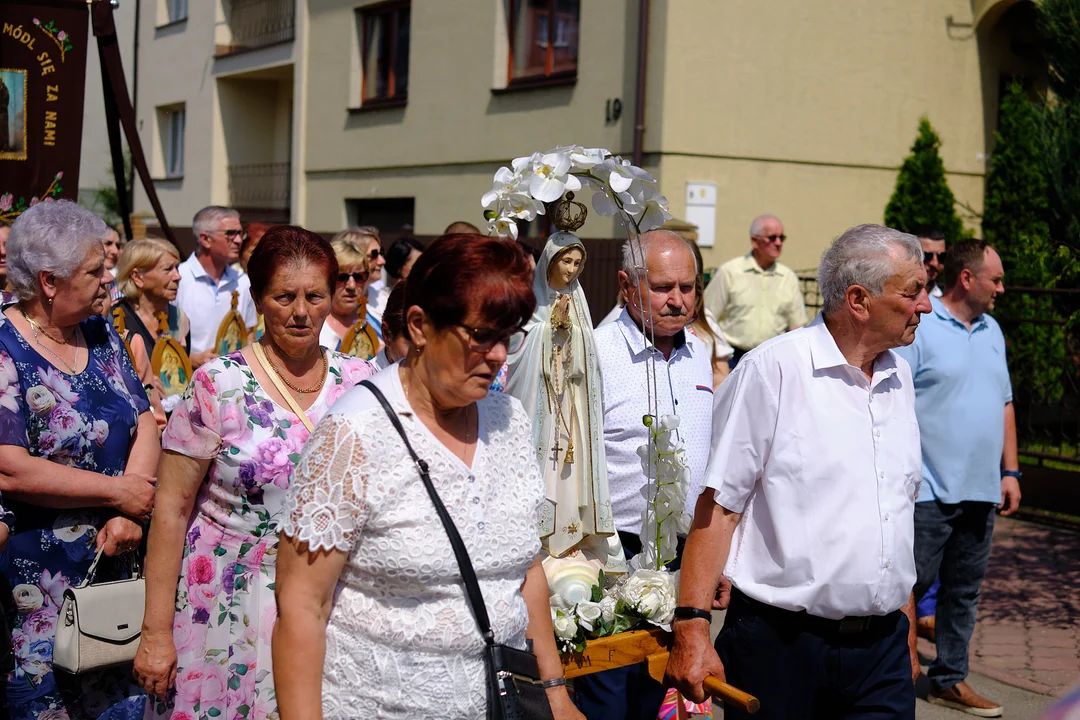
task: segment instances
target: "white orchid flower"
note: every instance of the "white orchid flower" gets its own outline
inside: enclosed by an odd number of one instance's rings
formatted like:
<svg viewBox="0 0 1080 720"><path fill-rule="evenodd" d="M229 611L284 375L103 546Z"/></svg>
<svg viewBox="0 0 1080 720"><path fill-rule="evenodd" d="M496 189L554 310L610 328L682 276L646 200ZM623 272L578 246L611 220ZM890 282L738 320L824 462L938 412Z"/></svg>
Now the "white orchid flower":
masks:
<svg viewBox="0 0 1080 720"><path fill-rule="evenodd" d="M503 237L510 237L516 241L518 237L518 228L515 220L507 217L498 217L488 222L488 234Z"/></svg>
<svg viewBox="0 0 1080 720"><path fill-rule="evenodd" d="M542 202L553 202L561 197L566 190L572 191L581 189L581 184L576 176L569 174L571 167L570 155L566 153L548 153L533 161L532 172L529 183L529 191L533 198Z"/></svg>
<svg viewBox="0 0 1080 720"><path fill-rule="evenodd" d="M668 202L666 197L662 195L658 195L653 199L648 201L645 205L644 211L638 221L641 232L661 227L665 221L672 218L672 214L668 210Z"/></svg>
<svg viewBox="0 0 1080 720"><path fill-rule="evenodd" d="M602 148L584 148L580 146L576 146L570 153L571 160L575 169L586 170L590 169L597 165L603 163L608 154L606 150Z"/></svg>
<svg viewBox="0 0 1080 720"><path fill-rule="evenodd" d="M494 185L492 190L490 190L482 196L481 203L483 208L488 209L492 208L514 188L517 186L518 180L513 172L508 168L504 166L499 168L494 177Z"/></svg>

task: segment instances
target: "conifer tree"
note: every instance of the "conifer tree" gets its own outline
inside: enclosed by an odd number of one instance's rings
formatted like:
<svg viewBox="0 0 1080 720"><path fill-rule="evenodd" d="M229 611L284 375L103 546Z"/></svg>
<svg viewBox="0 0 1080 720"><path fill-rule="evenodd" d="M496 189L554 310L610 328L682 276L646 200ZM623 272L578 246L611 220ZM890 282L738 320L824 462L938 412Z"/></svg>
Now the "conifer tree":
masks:
<svg viewBox="0 0 1080 720"><path fill-rule="evenodd" d="M899 171L894 192L885 209L885 225L907 232L914 232L919 228L930 227L940 229L948 242L954 242L968 236L955 210L955 198L946 181L944 165L939 154L941 142L927 118L923 116L920 120L917 136Z"/></svg>

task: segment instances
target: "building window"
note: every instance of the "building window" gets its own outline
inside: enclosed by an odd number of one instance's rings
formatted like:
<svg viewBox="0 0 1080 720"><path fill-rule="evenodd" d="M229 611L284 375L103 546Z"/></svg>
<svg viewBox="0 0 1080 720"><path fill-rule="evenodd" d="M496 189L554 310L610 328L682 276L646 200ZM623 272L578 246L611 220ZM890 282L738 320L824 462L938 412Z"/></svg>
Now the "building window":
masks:
<svg viewBox="0 0 1080 720"><path fill-rule="evenodd" d="M187 0L166 0L168 22L178 22L187 19L188 15L188 5Z"/></svg>
<svg viewBox="0 0 1080 720"><path fill-rule="evenodd" d="M577 69L580 5L580 0L506 0L510 55L509 68L509 82L549 77L572 77L576 75Z"/></svg>
<svg viewBox="0 0 1080 720"><path fill-rule="evenodd" d="M186 119L186 109L183 105L159 109L159 124L161 139L163 172L166 178L178 178L183 176L184 168L184 142Z"/></svg>
<svg viewBox="0 0 1080 720"><path fill-rule="evenodd" d="M410 2L395 1L363 8L360 13L362 87L361 92L362 104L383 101L403 104L407 100L410 32Z"/></svg>

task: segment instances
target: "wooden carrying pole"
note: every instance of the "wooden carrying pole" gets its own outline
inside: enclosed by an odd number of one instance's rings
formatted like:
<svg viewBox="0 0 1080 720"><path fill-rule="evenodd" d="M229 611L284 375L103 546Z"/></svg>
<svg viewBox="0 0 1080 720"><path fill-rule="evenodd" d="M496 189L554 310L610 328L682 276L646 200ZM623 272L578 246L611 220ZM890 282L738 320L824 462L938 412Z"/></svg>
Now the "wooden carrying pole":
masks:
<svg viewBox="0 0 1080 720"><path fill-rule="evenodd" d="M588 641L584 652L562 655L565 677L569 679L607 670L645 662L650 676L659 682L663 681L672 641L672 635L657 628L650 630L637 630ZM761 707L757 698L710 675L703 684L705 691L714 698L724 702L725 706L738 708L748 714L755 714Z"/></svg>

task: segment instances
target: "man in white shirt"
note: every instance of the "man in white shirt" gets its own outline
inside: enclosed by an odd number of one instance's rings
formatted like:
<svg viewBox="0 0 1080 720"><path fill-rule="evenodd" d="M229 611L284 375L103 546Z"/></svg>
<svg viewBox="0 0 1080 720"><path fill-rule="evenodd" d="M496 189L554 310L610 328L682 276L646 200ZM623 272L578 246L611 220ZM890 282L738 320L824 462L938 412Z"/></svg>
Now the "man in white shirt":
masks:
<svg viewBox="0 0 1080 720"><path fill-rule="evenodd" d="M690 499L697 495L708 461L713 395L711 357L701 340L685 329L695 308L697 263L689 242L669 231L657 230L643 234L640 241L646 273L639 271L641 255L628 243L624 245L622 269L619 273L620 290L628 301L617 320L594 331L603 384L604 435L610 495L616 528L628 557L640 551L641 520L646 503L640 491L646 481L636 449L647 442L648 431L641 419L650 412L679 415L679 439L683 442L691 475ZM664 698L664 687L649 678L642 665L588 676L575 681L580 708L590 719L655 718ZM655 378L656 408L649 408L650 385Z"/></svg>
<svg viewBox="0 0 1080 720"><path fill-rule="evenodd" d="M914 500L921 480L921 455L912 379L908 364L890 349L912 343L921 315L930 311L921 247L915 237L874 224L850 228L824 253L818 273L824 307L822 315L805 328L777 337L748 354L719 389L714 410L712 456L684 553L669 676L689 698L700 700L705 675L720 677L761 699L761 719L874 718L914 719L918 663L914 648ZM726 622L714 649L709 643L709 610L722 573L733 585Z"/></svg>
<svg viewBox="0 0 1080 720"><path fill-rule="evenodd" d="M244 233L237 210L225 207L210 206L200 210L194 217L192 227L196 240L196 250L178 268L180 279L175 303L189 318L191 330L191 358L193 367L198 367L217 356L215 344L221 322L232 307L232 292L238 292L238 311L250 332L257 324L257 313L251 296L248 275L229 266L239 258Z"/></svg>

